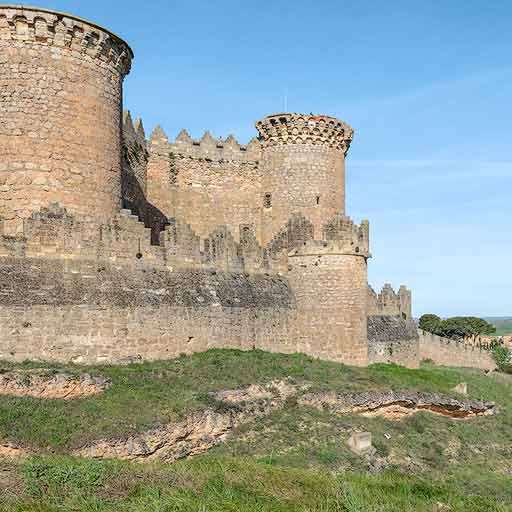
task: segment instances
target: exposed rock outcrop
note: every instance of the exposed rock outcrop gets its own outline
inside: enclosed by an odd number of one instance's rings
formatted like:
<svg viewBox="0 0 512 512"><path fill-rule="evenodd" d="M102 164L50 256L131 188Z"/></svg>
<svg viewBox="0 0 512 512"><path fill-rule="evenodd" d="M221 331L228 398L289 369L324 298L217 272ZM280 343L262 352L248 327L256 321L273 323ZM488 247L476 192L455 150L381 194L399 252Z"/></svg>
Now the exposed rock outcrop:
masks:
<svg viewBox="0 0 512 512"><path fill-rule="evenodd" d="M432 413L457 419L465 419L477 416L492 415L495 411L495 404L491 402L468 400L462 401L436 394L407 391L396 392L391 391L387 392L372 392L353 394L337 394L333 392L326 392L304 395L298 400L299 404L314 407L335 414L358 414L369 417L376 416L381 416L391 420L398 420L420 411L428 411Z"/></svg>
<svg viewBox="0 0 512 512"><path fill-rule="evenodd" d="M101 440L75 451L75 455L91 458L112 458L128 460L150 460L159 459L167 461L173 461L204 452L224 441L234 428L257 418L268 414L272 411L283 406L286 399L297 392L297 388L288 382L280 381L263 386L253 385L243 390L224 391L211 395L212 400L217 402L217 411L213 407L191 415L182 421L158 427L143 433L123 438Z"/></svg>
<svg viewBox="0 0 512 512"><path fill-rule="evenodd" d="M300 387L287 381L279 381L264 385L253 385L243 389L223 391L209 395L215 405L202 412L195 413L178 422L157 427L146 432L129 436L124 438L102 439L75 451L74 455L92 458L112 458L128 460L158 460L173 461L205 452L225 440L236 427L254 420L282 407L288 399L307 390L307 386ZM310 406L336 414L360 414L364 416L382 416L391 420L398 420L408 415L423 410L457 419L462 419L494 413L494 403L469 400L461 401L434 394L407 392L364 393L340 395L333 392L306 393L298 398L297 403L304 406Z"/></svg>
<svg viewBox="0 0 512 512"><path fill-rule="evenodd" d="M28 456L31 452L27 449L19 447L9 443L4 443L0 442L0 459L19 459Z"/></svg>
<svg viewBox="0 0 512 512"><path fill-rule="evenodd" d="M63 372L56 372L43 369L35 369L33 370L16 370L10 371L0 370L0 395L8 395L22 397L32 397L50 399L60 399L67 400L79 398L83 398L103 392L111 384L107 379L100 377L94 377L88 374L74 375Z"/></svg>

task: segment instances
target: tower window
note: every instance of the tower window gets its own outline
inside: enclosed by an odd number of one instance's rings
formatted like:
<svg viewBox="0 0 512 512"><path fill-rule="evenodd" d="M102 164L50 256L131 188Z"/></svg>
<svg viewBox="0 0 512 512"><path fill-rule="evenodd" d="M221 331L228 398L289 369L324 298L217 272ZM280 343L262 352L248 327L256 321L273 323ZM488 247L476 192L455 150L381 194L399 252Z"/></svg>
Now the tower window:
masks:
<svg viewBox="0 0 512 512"><path fill-rule="evenodd" d="M272 197L271 193L266 193L264 196L264 208L271 208L272 206Z"/></svg>
<svg viewBox="0 0 512 512"><path fill-rule="evenodd" d="M320 203L320 197L318 194L316 197L316 204L319 205Z"/></svg>

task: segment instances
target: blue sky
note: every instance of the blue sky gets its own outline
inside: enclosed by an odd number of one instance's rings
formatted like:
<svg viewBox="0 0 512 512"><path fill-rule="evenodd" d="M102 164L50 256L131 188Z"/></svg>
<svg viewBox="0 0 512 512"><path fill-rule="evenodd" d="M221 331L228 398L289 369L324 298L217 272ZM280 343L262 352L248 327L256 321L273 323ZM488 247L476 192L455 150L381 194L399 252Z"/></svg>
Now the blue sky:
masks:
<svg viewBox="0 0 512 512"><path fill-rule="evenodd" d="M485 2L470 0L437 0L349 1L343 0L173 1L44 0L39 6L66 11L95 21L118 33L130 43L136 56L125 90L125 106L143 119L148 130L159 122L171 138L185 127L197 138L208 128L216 137L233 133L243 143L255 135L254 122L262 116L284 109L284 95L288 95L288 110L330 114L345 120L357 130L347 162L347 211L356 221L369 218L373 257L369 265L369 278L376 289L389 280L394 286L404 283L413 289L414 315L430 312L441 314L512 315L512 153L511 102L512 58L512 2L504 0Z"/></svg>

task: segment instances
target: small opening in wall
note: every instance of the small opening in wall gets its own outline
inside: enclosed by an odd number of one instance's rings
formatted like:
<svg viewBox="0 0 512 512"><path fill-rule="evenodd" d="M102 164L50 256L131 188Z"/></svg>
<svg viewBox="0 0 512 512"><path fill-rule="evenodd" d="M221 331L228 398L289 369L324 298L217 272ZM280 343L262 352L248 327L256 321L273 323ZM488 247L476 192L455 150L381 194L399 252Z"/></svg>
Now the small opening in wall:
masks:
<svg viewBox="0 0 512 512"><path fill-rule="evenodd" d="M141 259L143 257L142 253L138 252L136 255L137 260L138 259Z"/></svg>
<svg viewBox="0 0 512 512"><path fill-rule="evenodd" d="M320 203L320 197L318 194L316 197L316 204L319 205Z"/></svg>
<svg viewBox="0 0 512 512"><path fill-rule="evenodd" d="M271 208L272 206L272 197L271 193L266 193L264 196L264 208Z"/></svg>
<svg viewBox="0 0 512 512"><path fill-rule="evenodd" d="M402 312L402 317L405 321L407 318L407 317L406 313Z"/></svg>

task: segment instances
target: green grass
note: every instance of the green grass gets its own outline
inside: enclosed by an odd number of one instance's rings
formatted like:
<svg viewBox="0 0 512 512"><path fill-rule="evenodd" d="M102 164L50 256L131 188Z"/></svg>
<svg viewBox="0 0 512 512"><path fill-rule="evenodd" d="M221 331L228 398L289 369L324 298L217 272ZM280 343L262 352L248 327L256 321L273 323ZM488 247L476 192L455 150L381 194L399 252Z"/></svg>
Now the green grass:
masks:
<svg viewBox="0 0 512 512"><path fill-rule="evenodd" d="M42 454L17 464L0 461L0 511L236 511L431 511L439 501L461 511L512 511L512 379L508 376L487 376L478 371L440 368L427 364L415 371L389 364L357 369L300 355L281 355L255 351L214 350L170 361L120 367L61 367L73 372L86 371L111 378L113 384L103 395L66 402L0 396L0 439L36 449ZM337 416L298 405L291 399L283 409L239 427L227 441L201 456L173 464L133 464L110 461L87 461L68 457L70 450L94 439L142 431L152 426L177 419L211 404L207 392L240 387L286 377L311 384L314 390L353 391L403 389L439 392L457 397L451 390L460 381L468 382L470 398L493 400L499 405L500 414L461 422L423 412L398 422L352 415ZM353 429L371 430L378 454L392 462L388 470L370 475L366 461L348 451L345 442ZM29 363L22 365L3 364L4 368L42 366Z"/></svg>
<svg viewBox="0 0 512 512"><path fill-rule="evenodd" d="M442 477L408 475L391 470L374 475L349 471L336 473L275 466L240 457L231 458L206 455L172 465L85 461L56 456L31 459L17 468L18 477L23 480L24 492L18 496L2 494L0 483L0 510L7 512L18 510L38 512L55 511L120 511L141 512L180 511L287 512L291 511L358 512L398 512L420 511L431 512L437 503L447 504L453 511L486 512L510 510L497 493L506 493L510 500L510 480L496 475L490 483L472 473L447 471ZM480 488L488 484L488 496L481 495ZM462 485L465 478L472 478L466 485Z"/></svg>
<svg viewBox="0 0 512 512"><path fill-rule="evenodd" d="M497 327L495 333L493 333L493 336L507 336L512 335L512 320L510 323Z"/></svg>

